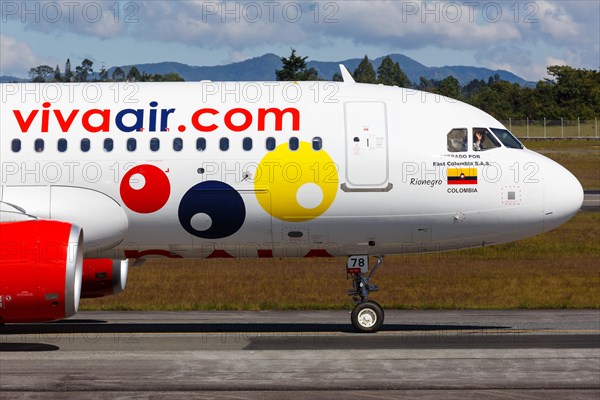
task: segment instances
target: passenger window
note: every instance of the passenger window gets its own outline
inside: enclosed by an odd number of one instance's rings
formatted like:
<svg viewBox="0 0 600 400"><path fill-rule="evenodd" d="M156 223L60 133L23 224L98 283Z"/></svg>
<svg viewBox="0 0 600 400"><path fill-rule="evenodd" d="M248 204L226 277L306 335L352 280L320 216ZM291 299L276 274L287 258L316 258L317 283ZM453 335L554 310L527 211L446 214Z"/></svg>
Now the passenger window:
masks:
<svg viewBox="0 0 600 400"><path fill-rule="evenodd" d="M272 151L274 150L276 146L276 142L275 138L271 137L268 137L266 140L266 148L268 151Z"/></svg>
<svg viewBox="0 0 600 400"><path fill-rule="evenodd" d="M150 150L154 152L158 151L160 148L160 140L157 138L152 138L150 141Z"/></svg>
<svg viewBox="0 0 600 400"><path fill-rule="evenodd" d="M21 148L21 141L18 139L13 139L11 144L11 148L13 152L18 153L16 152L20 152Z"/></svg>
<svg viewBox="0 0 600 400"><path fill-rule="evenodd" d="M129 138L127 141L127 150L130 152L132 152L136 150L137 146L137 142L135 138Z"/></svg>
<svg viewBox="0 0 600 400"><path fill-rule="evenodd" d="M292 137L289 141L289 149L293 151L294 151L298 150L299 146L299 139L296 137Z"/></svg>
<svg viewBox="0 0 600 400"><path fill-rule="evenodd" d="M104 140L104 146L103 144L104 151L109 152L110 152L113 150L114 144L112 139L108 138Z"/></svg>
<svg viewBox="0 0 600 400"><path fill-rule="evenodd" d="M493 134L485 128L473 128L473 150L478 151L483 151L492 149L500 147L500 144Z"/></svg>
<svg viewBox="0 0 600 400"><path fill-rule="evenodd" d="M196 142L196 147L198 151L205 151L206 149L206 139L202 138L198 138Z"/></svg>
<svg viewBox="0 0 600 400"><path fill-rule="evenodd" d="M180 138L174 138L173 141L173 150L177 152L181 151L183 147L183 140Z"/></svg>
<svg viewBox="0 0 600 400"><path fill-rule="evenodd" d="M464 128L455 128L450 131L447 135L447 150L450 152L466 152L468 147L468 130Z"/></svg>
<svg viewBox="0 0 600 400"><path fill-rule="evenodd" d="M90 149L90 140L86 138L85 138L83 139L82 139L80 144L80 148L82 152L88 152Z"/></svg>
<svg viewBox="0 0 600 400"><path fill-rule="evenodd" d="M36 139L34 143L34 147L36 152L43 152L44 150L44 140L42 139Z"/></svg>
<svg viewBox="0 0 600 400"><path fill-rule="evenodd" d="M223 151L227 151L229 148L229 139L227 138L221 138L219 144L220 149Z"/></svg>
<svg viewBox="0 0 600 400"><path fill-rule="evenodd" d="M244 151L250 151L252 148L253 147L252 138L247 137L243 139L243 143L242 143Z"/></svg>
<svg viewBox="0 0 600 400"><path fill-rule="evenodd" d="M59 152L65 152L67 149L67 140L63 138L64 139L59 139L57 144L57 148Z"/></svg>
<svg viewBox="0 0 600 400"><path fill-rule="evenodd" d="M312 140L312 146L313 150L318 151L322 149L322 139L319 137L314 137Z"/></svg>

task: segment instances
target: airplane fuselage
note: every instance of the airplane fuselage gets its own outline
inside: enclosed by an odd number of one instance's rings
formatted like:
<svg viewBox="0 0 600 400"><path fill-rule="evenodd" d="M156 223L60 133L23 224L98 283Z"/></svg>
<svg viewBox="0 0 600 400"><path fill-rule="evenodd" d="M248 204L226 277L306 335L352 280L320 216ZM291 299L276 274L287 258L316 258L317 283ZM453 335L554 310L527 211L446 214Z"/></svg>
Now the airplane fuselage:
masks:
<svg viewBox="0 0 600 400"><path fill-rule="evenodd" d="M84 229L85 256L117 258L147 256L192 257L290 257L365 254L391 254L458 249L507 242L544 232L569 219L580 206L581 186L570 173L549 159L523 148L508 148L505 142L484 150L474 150L473 129L505 130L502 124L484 112L463 103L437 95L393 87L325 82L291 83L266 82L230 83L183 83L2 85L1 144L3 222L33 217L71 221ZM451 139L463 135L461 147L451 147ZM9 210L11 204L25 211Z"/></svg>

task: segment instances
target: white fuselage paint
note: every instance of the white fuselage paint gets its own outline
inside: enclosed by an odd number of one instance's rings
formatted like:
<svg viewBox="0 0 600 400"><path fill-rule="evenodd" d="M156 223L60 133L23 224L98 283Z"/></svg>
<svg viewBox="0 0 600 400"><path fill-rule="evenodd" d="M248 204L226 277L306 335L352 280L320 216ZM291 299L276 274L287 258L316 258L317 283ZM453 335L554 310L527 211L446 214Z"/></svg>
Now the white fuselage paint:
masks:
<svg viewBox="0 0 600 400"><path fill-rule="evenodd" d="M371 85L323 82L289 83L270 82L224 83L1 84L2 107L0 111L0 222L37 218L61 219L83 227L87 256L119 258L139 254L202 257L226 254L237 257L293 257L311 255L392 254L451 250L513 241L550 230L570 219L582 205L583 191L577 179L560 165L530 150L500 147L483 151L473 151L473 128L505 129L501 123L482 111L458 101L413 90ZM178 216L183 198L193 185L209 181L223 182L240 194L246 212L241 226L231 234L215 238L197 236L184 229ZM150 165L162 170L170 183L169 197L157 211L134 212L122 198L121 184L126 172L138 165ZM312 168L289 160L282 149L278 160L259 167L277 169L285 181L256 185L257 167L269 152L265 147L266 138L275 138L278 147L294 138L309 145L320 137L322 150L302 149L305 158L323 150L334 164ZM447 134L454 129L467 129L466 152L449 152ZM450 168L469 168L476 174L476 184L449 184ZM199 232L208 232L216 223L208 212L197 212L189 224ZM326 200L327 194L320 186L328 176L314 177L317 172L331 175L336 187L331 204L311 216ZM280 205L288 183L308 178L295 195L298 204ZM147 183L139 173L130 179L131 190L142 190ZM114 150L105 152L102 142L108 137L114 140ZM152 137L161 140L158 152L149 150ZM44 152L35 152L35 139L44 139ZM82 153L79 142L90 139L90 150ZM127 151L127 140L136 138L136 151ZM206 140L206 150L196 150L197 138ZM182 150L173 150L173 139L182 138ZM229 138L229 150L220 150L220 139ZM58 140L66 139L67 151L57 151ZM244 138L252 138L253 149L243 149ZM13 151L14 139L20 140L20 152ZM220 197L219 189L208 193ZM279 206L284 214L274 215Z"/></svg>

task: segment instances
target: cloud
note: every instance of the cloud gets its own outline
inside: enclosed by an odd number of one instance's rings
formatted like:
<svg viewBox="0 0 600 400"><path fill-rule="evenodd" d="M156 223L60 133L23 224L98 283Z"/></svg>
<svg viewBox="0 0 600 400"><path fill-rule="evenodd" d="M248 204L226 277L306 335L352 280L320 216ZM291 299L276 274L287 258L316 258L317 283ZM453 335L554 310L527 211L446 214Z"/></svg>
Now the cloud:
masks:
<svg viewBox="0 0 600 400"><path fill-rule="evenodd" d="M15 75L19 76L23 74L23 71L28 71L32 65L38 65L40 62L39 58L34 55L30 47L25 42L20 42L13 37L1 34L0 35L0 75Z"/></svg>
<svg viewBox="0 0 600 400"><path fill-rule="evenodd" d="M24 3L10 2L18 8L3 9L3 19L22 22L28 29L57 34L68 32L105 39L110 39L125 35L149 41L185 43L199 48L211 48L223 46L236 50L241 50L271 44L291 44L305 42L329 43L331 38L350 38L359 43L385 43L406 48L434 45L458 49L475 48L497 40L501 36L505 40L521 40L519 30L510 24L510 19L495 15L489 7L480 9L464 5L469 3L434 1L380 1L301 2L295 1L270 2L214 1L168 1L110 2L87 1L73 2L35 1L26 7Z"/></svg>
<svg viewBox="0 0 600 400"><path fill-rule="evenodd" d="M420 2L400 2L392 1L362 2L340 3L339 19L340 23L330 27L323 33L337 36L352 37L356 43L377 44L386 43L390 46L408 49L426 46L435 46L459 50L479 48L497 42L499 37L509 40L521 40L520 33L504 19L493 16L493 18L486 15L488 22L480 15L481 11L457 2L442 2L438 1Z"/></svg>
<svg viewBox="0 0 600 400"><path fill-rule="evenodd" d="M251 58L253 56L250 56L242 52L236 51L230 51L228 55L228 60L233 63L238 62L244 61Z"/></svg>
<svg viewBox="0 0 600 400"><path fill-rule="evenodd" d="M45 0L28 2L6 1L1 3L0 14L3 23L8 22L19 22L23 24L25 29L52 34L73 33L90 36L102 39L114 38L122 34L129 25L135 23L135 15L139 8L138 3L133 1L122 4L118 2L96 1L56 1Z"/></svg>
<svg viewBox="0 0 600 400"><path fill-rule="evenodd" d="M284 7L275 2L209 2L141 2L139 18L141 23L132 27L136 34L155 41L173 41L201 48L214 48L225 47L238 51L270 44L292 43L309 39L312 33L304 29L301 22L290 18L287 13L293 15L292 11L283 12L285 4L299 5L299 3L284 3Z"/></svg>
<svg viewBox="0 0 600 400"><path fill-rule="evenodd" d="M427 48L472 53L483 66L511 66L512 71L530 72L544 64L549 56L578 63L576 67L598 68L600 49L600 4L596 1L563 1L551 0L505 2L419 1L310 1L304 2L282 0L274 2L214 1L141 1L115 2L93 1L65 2L44 1L27 3L38 4L38 19L2 7L2 19L23 24L25 30L35 30L59 37L68 33L113 42L117 51L135 53L136 48L123 49L122 37L143 43L175 44L188 47L190 52L207 50L206 55L218 52L230 54L230 59L236 60L263 50L303 46L320 51L342 43L371 47L390 53ZM345 50L347 57L355 57L352 45ZM17 6L26 2L8 2ZM147 59L147 53L139 56Z"/></svg>
<svg viewBox="0 0 600 400"><path fill-rule="evenodd" d="M598 68L600 60L600 3L588 1L576 1L564 2L543 0L535 2L510 3L506 10L515 20L513 27L519 31L523 41L502 41L476 51L476 58L480 63L491 68L501 67L529 80L536 80L546 77L546 68L551 65L567 65L586 68ZM518 9L513 5L518 4Z"/></svg>

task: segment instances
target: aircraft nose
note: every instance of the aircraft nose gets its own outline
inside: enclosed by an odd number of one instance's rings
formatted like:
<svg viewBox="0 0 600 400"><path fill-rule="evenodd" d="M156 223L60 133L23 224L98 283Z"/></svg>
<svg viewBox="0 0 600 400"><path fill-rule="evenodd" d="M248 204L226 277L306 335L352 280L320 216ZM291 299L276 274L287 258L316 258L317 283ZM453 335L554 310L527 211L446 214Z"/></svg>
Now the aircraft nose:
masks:
<svg viewBox="0 0 600 400"><path fill-rule="evenodd" d="M544 232L556 228L569 220L579 211L583 203L584 195L583 189L580 183L574 175L566 169L553 161L549 160L548 167L546 172L544 186Z"/></svg>

